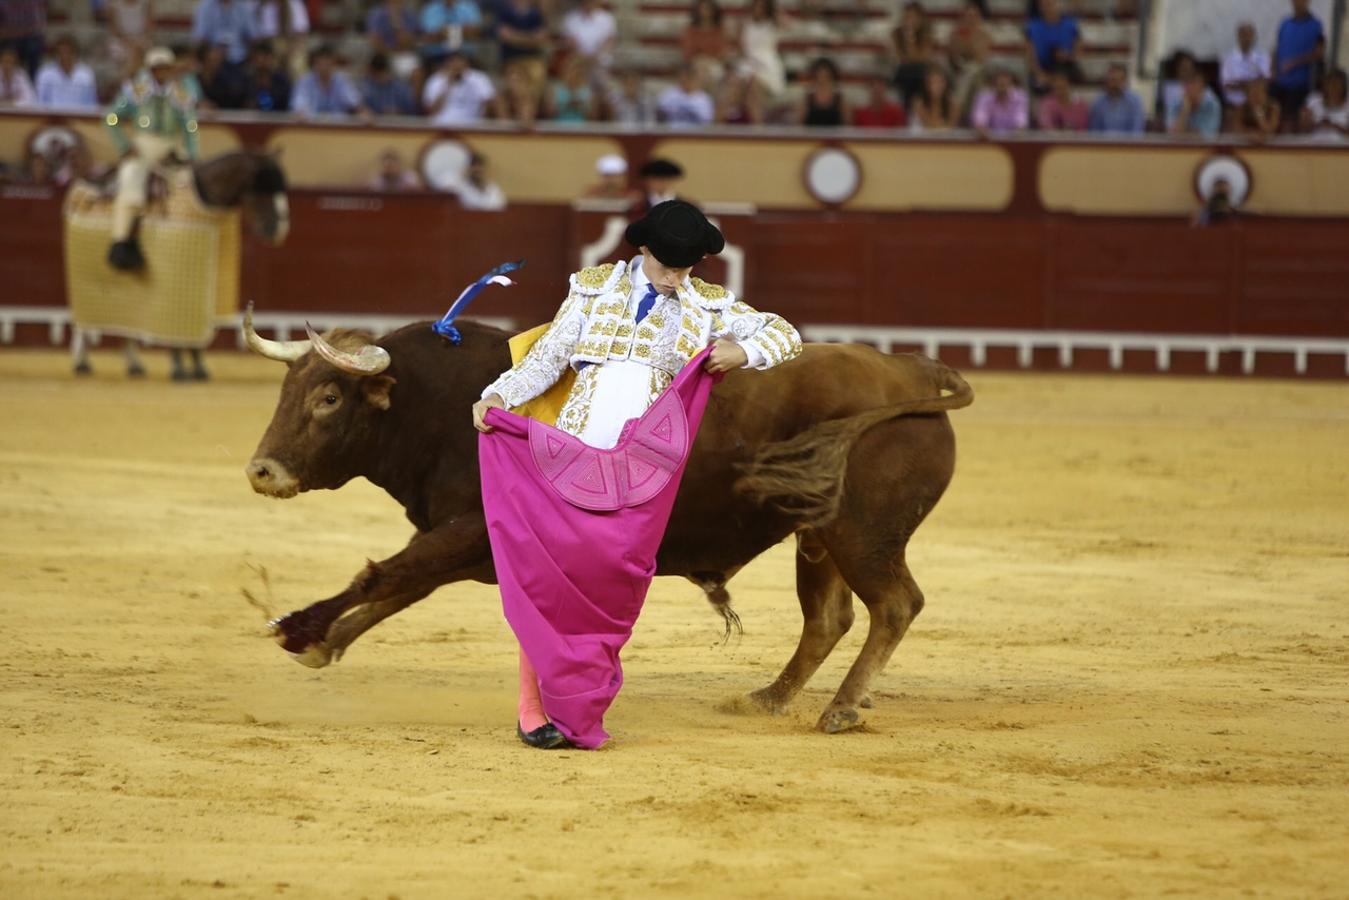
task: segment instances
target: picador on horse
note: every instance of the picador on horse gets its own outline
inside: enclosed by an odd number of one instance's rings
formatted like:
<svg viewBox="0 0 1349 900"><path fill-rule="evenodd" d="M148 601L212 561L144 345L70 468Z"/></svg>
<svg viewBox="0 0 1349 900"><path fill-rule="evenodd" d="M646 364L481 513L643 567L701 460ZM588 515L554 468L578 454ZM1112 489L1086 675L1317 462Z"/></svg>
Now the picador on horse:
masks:
<svg viewBox="0 0 1349 900"><path fill-rule="evenodd" d="M181 146L190 162L198 158L198 128L195 112L195 100L182 82L174 77L175 58L171 50L159 46L146 53L145 66L124 89L106 115L106 122L111 138L121 157L117 175L117 193L113 208L112 243L108 256L109 263L120 270L141 269L146 263L136 236L139 220L146 204L149 177L157 166L174 158Z"/></svg>

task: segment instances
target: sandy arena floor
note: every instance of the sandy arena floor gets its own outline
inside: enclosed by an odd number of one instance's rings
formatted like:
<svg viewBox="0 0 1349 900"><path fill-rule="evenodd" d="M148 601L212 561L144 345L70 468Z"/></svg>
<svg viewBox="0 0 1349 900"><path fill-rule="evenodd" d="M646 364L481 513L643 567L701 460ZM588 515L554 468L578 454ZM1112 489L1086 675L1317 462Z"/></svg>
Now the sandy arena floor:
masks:
<svg viewBox="0 0 1349 900"><path fill-rule="evenodd" d="M788 717L749 716L736 698L770 681L793 649L799 628L789 545L775 549L731 583L746 635L720 647L718 622L689 583L658 579L626 658L628 685L607 720L616 740L599 754L529 752L513 738L514 650L492 587L451 587L376 629L327 671L300 668L264 636L262 615L241 599L241 588L261 589L252 565L271 572L278 612L333 594L365 560L398 550L410 532L394 502L365 482L280 503L253 495L241 471L272 412L282 367L246 356L218 356L211 386L166 384L163 358L151 357L153 380L129 384L106 353L96 380L75 383L56 353L0 351L0 726L0 897L611 897L1349 895L1349 388L1345 384L970 374L979 400L954 416L962 456L952 488L911 546L911 563L929 604L895 657L862 732L830 737L809 730L862 642L854 628Z"/></svg>

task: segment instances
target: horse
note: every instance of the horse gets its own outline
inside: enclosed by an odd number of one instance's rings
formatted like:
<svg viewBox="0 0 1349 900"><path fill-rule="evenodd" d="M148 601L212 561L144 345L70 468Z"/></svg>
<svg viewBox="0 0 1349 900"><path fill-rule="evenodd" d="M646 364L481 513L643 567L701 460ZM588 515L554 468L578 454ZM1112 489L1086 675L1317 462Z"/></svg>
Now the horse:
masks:
<svg viewBox="0 0 1349 900"><path fill-rule="evenodd" d="M275 246L283 242L289 231L289 208L286 193L286 178L275 153L245 149L225 153L194 164L191 169L192 187L202 206L214 211L241 210L255 234ZM173 381L207 380L209 376L203 364L200 349L190 348L191 371L184 364L182 348L171 348L172 376ZM78 377L93 374L89 359L87 334L79 327L74 325L72 339L73 370ZM124 342L128 377L144 377L145 371L139 357L139 340L127 336ZM105 275L108 279L132 277L108 268ZM103 186L85 183L84 189L103 193ZM140 228L138 220L131 240L136 241Z"/></svg>

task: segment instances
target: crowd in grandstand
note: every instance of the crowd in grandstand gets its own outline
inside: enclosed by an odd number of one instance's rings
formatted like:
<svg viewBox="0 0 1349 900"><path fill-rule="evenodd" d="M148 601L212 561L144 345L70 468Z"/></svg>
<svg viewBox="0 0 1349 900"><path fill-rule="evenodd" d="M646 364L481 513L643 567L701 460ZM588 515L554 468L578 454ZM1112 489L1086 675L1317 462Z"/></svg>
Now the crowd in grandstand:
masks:
<svg viewBox="0 0 1349 900"><path fill-rule="evenodd" d="M547 0L380 0L362 12L363 50L341 54L310 29L322 4L300 0L198 0L189 42L174 47L180 78L201 110L249 110L309 117L421 116L438 126L462 126L484 121L583 123L598 121L688 128L764 123L937 131L965 126L989 134L1031 130L1133 134L1154 131L1210 137L1224 131L1259 138L1287 132L1312 132L1344 141L1349 135L1344 72L1326 59L1327 33L1305 0L1289 0L1289 13L1275 35L1258 35L1251 23L1230 22L1235 43L1216 70L1181 49L1167 61L1151 105L1131 90L1128 68L1115 63L1095 85L1083 75L1083 30L1075 10L1088 0L1030 0L1024 23L1024 64L1010 65L989 36L987 0L967 1L941 44L923 2L898 2L887 59L878 59L862 93L824 51L800 72L788 71L778 43L792 18L821 15L819 0L801 0L790 16L772 0L747 0L741 15L729 16L716 0L693 0L678 46L682 64L656 91L640 70L615 65L618 22L599 0L578 0L564 9ZM158 40L153 0L93 0L93 14L103 25L99 45L80 47L73 37L48 27L45 3L9 0L0 19L0 105L94 109L111 102ZM1131 0L1104 0L1106 10L1131 15ZM98 59L101 82L86 57Z"/></svg>

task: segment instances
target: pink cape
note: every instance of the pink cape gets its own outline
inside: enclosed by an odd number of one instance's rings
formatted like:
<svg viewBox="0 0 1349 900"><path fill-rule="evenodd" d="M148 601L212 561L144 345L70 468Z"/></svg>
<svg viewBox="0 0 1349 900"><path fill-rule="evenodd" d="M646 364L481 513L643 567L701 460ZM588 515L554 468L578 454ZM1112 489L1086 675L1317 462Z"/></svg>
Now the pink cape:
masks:
<svg viewBox="0 0 1349 900"><path fill-rule="evenodd" d="M547 424L498 409L489 410L486 420L495 430L478 436L484 510L506 617L538 676L545 714L577 747L596 749L610 736L602 729L603 716L622 686L620 651L630 637L656 568L656 558L690 449L716 377L703 371L706 349L686 365L673 382L640 418L629 421L614 449L597 449Z"/></svg>

